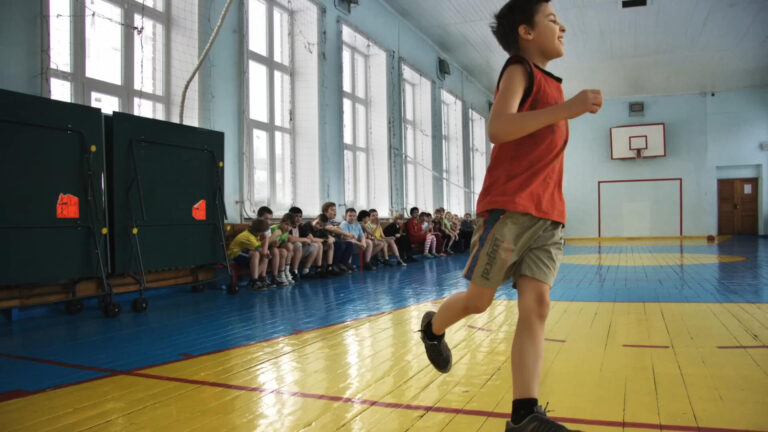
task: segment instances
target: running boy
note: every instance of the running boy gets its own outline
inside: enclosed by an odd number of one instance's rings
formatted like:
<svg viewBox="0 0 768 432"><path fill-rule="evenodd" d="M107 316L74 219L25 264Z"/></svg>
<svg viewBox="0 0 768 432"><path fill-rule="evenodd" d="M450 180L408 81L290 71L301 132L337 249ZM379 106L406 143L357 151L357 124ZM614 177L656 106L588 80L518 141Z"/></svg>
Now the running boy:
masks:
<svg viewBox="0 0 768 432"><path fill-rule="evenodd" d="M492 30L501 46L510 56L501 72L489 121L489 139L495 143L477 206L479 224L472 237L471 254L463 275L470 281L467 291L454 294L443 302L437 313L431 311L424 314L421 324L421 335L429 360L442 373L448 372L452 365L451 352L445 341L445 329L468 315L484 312L490 305L498 287L511 278L518 293L518 320L512 348L513 404L511 417L505 431L568 431L565 427L549 419L538 404L538 394L542 363L545 325L550 303L549 293L557 272L562 254L562 228L565 222L565 204L562 190L564 153L568 138L568 120L586 113L597 113L603 104L600 90L584 90L566 102L563 97L560 79L544 69L549 62L564 55L563 38L566 31L548 0L513 0L506 3L497 14Z"/></svg>

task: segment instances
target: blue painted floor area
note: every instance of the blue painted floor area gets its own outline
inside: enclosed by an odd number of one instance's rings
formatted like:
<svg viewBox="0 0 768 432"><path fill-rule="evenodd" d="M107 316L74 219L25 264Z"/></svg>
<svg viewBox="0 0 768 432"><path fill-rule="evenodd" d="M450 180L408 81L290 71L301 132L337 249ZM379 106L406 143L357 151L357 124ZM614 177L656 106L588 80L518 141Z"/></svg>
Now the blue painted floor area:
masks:
<svg viewBox="0 0 768 432"><path fill-rule="evenodd" d="M0 357L0 393L16 390L36 391L48 388L91 379L108 375L104 373L74 369L67 367L39 363L22 360Z"/></svg>
<svg viewBox="0 0 768 432"><path fill-rule="evenodd" d="M466 289L467 283L461 276L468 254L440 259L422 260L405 268L382 268L374 272L359 272L340 277L302 282L294 286L259 292L244 290L234 297L216 289L194 294L188 290L164 290L151 297L148 312L141 314L130 312L130 301L135 295L121 297L124 312L116 319L105 319L95 304L88 305L80 315L68 316L60 305L41 315L0 323L0 393L16 390L33 391L100 376L100 373L2 357L8 354L107 369L129 370L182 359L184 354L203 354L323 326L330 325L435 299ZM747 261L723 264L672 266L596 266L563 264L552 292L553 300L569 301L708 302L768 302L768 239L738 238L718 245L682 246L683 252L745 256ZM681 251L681 246L566 247L565 254L622 253L668 253ZM497 299L514 299L515 292L508 283L497 292Z"/></svg>

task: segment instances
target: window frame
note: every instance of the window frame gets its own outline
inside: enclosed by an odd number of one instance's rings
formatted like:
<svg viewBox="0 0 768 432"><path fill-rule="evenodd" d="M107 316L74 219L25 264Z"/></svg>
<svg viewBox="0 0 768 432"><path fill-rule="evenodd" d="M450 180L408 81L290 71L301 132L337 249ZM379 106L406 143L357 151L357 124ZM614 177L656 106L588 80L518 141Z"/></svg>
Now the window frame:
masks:
<svg viewBox="0 0 768 432"><path fill-rule="evenodd" d="M466 172L463 165L463 161L466 156L464 150L464 115L466 107L465 102L456 95L444 88L440 88L440 99L442 116L441 129L442 155L443 164L441 176L443 185L443 206L448 211L455 212L458 210L451 206L451 200L450 193L452 188L457 188L461 189L462 195L461 201L462 213L466 211L466 192L472 189L467 187L465 178ZM450 177L449 158L449 150L452 150L450 145L456 145L456 149L461 150L461 162L459 165L461 172L458 177L461 183L454 182ZM455 142L451 142L450 124L446 121L447 113L451 109L450 104L460 104L457 118L454 119L460 130ZM452 98L453 102L446 103L445 94Z"/></svg>
<svg viewBox="0 0 768 432"><path fill-rule="evenodd" d="M480 189L476 189L477 182L476 161L479 153L475 150L480 148L475 141L475 121L480 118L483 122L484 138L482 148L485 159L483 164L486 169L489 163L490 146L488 136L488 119L478 111L469 106L470 146L470 150L472 155L471 164L471 173L470 177L471 191L471 198L470 203L472 212L476 211L476 202L479 196ZM481 182L480 188L483 187Z"/></svg>
<svg viewBox="0 0 768 432"><path fill-rule="evenodd" d="M171 94L170 87L170 29L171 1L164 0L162 11L145 5L139 0L100 0L121 10L122 15L121 24L121 84L115 84L87 76L86 65L86 29L88 16L85 3L74 0L69 0L70 36L70 63L71 67L69 72L54 68L51 64L50 26L53 18L50 14L50 0L42 1L43 31L43 53L42 66L43 70L42 89L44 95L51 97L51 79L66 81L70 83L70 102L83 104L91 106L91 99L94 92L102 93L119 99L121 112L135 113L134 104L137 99L147 100L153 103L160 103L163 107L161 119L169 120ZM136 47L134 41L139 23L135 22L136 15L141 15L163 26L162 42L163 54L161 62L162 72L162 94L156 94L134 88L136 72L134 65Z"/></svg>
<svg viewBox="0 0 768 432"><path fill-rule="evenodd" d="M369 199L370 193L370 115L371 108L370 103L370 55L345 41L342 36L342 84L341 88L342 104L342 150L346 161L347 151L352 153L353 190L350 198L346 189L346 177L345 180L345 201L348 206L355 207L362 205L364 201ZM343 123L345 119L344 106L346 100L350 101L351 109L350 115L352 123L349 127L351 131L351 143L346 142ZM363 121L365 133L365 145L361 146L358 141L358 128L360 121L357 110L358 105L364 106L366 115ZM356 60L358 56L363 57L363 68L365 75L363 82L365 89L364 96L358 96L358 66ZM351 84L350 92L344 89L344 69L343 59L345 50L350 51L349 73ZM364 158L366 165L366 176L364 197L360 191L359 173L360 171L359 162L361 154ZM351 30L359 34L357 31L347 26ZM367 38L368 43L373 43Z"/></svg>
<svg viewBox="0 0 768 432"><path fill-rule="evenodd" d="M278 208L282 208L282 203L277 201L277 159L276 138L277 134L288 134L291 164L290 183L290 204L294 201L296 196L295 161L296 147L293 115L295 96L295 87L293 81L293 12L279 0L253 0L264 3L267 17L266 34L266 56L251 50L248 43L250 36L249 17L251 0L246 0L243 6L244 11L243 15L245 32L244 41L244 86L245 90L243 118L244 130L244 145L251 147L245 152L249 157L243 158L244 168L244 193L247 194L244 201L251 204L253 212L262 205ZM267 122L251 118L250 111L251 107L250 100L251 93L250 84L250 65L252 61L267 69ZM265 201L255 197L252 159L255 152L253 135L256 130L267 133L267 192ZM289 97L288 118L283 121L286 126L276 124L275 100L277 96L275 90L275 73L281 73L287 76L290 88ZM286 34L289 51L286 65L275 59L275 9L288 16Z"/></svg>
<svg viewBox="0 0 768 432"><path fill-rule="evenodd" d="M403 176L403 182L404 204L406 209L411 206L422 207L429 206L429 204L421 205L422 201L426 203L434 203L434 189L432 181L421 190L417 186L419 175L419 170L427 170L430 180L435 178L434 166L424 165L417 157L420 153L421 146L426 144L417 139L420 124L419 115L417 111L417 97L420 97L420 83L413 82L406 77L405 68L409 69L409 73L417 74L425 82L429 84L429 115L430 133L432 129L432 118L434 114L433 93L435 83L424 73L401 58L400 66L402 94L402 105L401 109L404 165ZM407 117L407 105L406 89L409 85L412 90L411 106L412 120ZM414 155L408 153L408 126L412 131ZM432 133L426 145L429 145L430 157L434 154ZM409 201L409 187L413 183L414 191L413 201ZM412 166L414 173L414 179L409 179L408 170ZM426 162L432 165L432 157Z"/></svg>

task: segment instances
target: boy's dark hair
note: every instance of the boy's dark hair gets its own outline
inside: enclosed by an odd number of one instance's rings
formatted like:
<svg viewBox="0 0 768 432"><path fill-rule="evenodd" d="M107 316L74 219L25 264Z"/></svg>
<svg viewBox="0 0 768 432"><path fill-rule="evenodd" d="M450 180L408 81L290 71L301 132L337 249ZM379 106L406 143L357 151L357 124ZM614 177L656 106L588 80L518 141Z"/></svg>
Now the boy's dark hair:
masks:
<svg viewBox="0 0 768 432"><path fill-rule="evenodd" d="M328 217L323 213L318 216L318 221L324 224L328 223L329 221Z"/></svg>
<svg viewBox="0 0 768 432"><path fill-rule="evenodd" d="M503 49L510 55L519 54L519 27L522 25L534 26L534 19L539 7L542 3L549 3L551 0L510 0L503 6L495 16L495 20L491 25L492 32Z"/></svg>
<svg viewBox="0 0 768 432"><path fill-rule="evenodd" d="M289 212L283 215L280 222L286 222L292 225L295 219L295 215L293 213Z"/></svg>
<svg viewBox="0 0 768 432"><path fill-rule="evenodd" d="M417 216L420 217L418 218L427 217L428 213L424 212L422 212Z"/></svg>
<svg viewBox="0 0 768 432"><path fill-rule="evenodd" d="M336 204L333 202L327 202L323 204L321 210L323 214L327 212L331 207L336 207Z"/></svg>
<svg viewBox="0 0 768 432"><path fill-rule="evenodd" d="M368 210L369 214L371 214L375 212L376 213L377 213L379 212L375 209L370 209Z"/></svg>
<svg viewBox="0 0 768 432"><path fill-rule="evenodd" d="M412 207L409 212L409 215L413 215L414 211L417 212L419 211L419 208L417 207Z"/></svg>
<svg viewBox="0 0 768 432"><path fill-rule="evenodd" d="M273 214L273 212L270 208L266 206L263 206L259 208L257 212L257 217L261 218L263 216L266 214Z"/></svg>
<svg viewBox="0 0 768 432"><path fill-rule="evenodd" d="M350 213L355 213L357 212L356 209L350 207L346 209L345 214L346 215Z"/></svg>
<svg viewBox="0 0 768 432"><path fill-rule="evenodd" d="M256 219L251 222L251 226L247 229L253 234L256 235L266 232L267 229L269 229L269 225L267 221L262 219Z"/></svg>
<svg viewBox="0 0 768 432"><path fill-rule="evenodd" d="M360 222L367 217L370 217L370 212L366 210L362 210L358 213L357 218L358 222Z"/></svg>
<svg viewBox="0 0 768 432"><path fill-rule="evenodd" d="M292 207L289 209L289 213L294 214L302 214L303 216L303 210L302 212L301 208L296 207Z"/></svg>

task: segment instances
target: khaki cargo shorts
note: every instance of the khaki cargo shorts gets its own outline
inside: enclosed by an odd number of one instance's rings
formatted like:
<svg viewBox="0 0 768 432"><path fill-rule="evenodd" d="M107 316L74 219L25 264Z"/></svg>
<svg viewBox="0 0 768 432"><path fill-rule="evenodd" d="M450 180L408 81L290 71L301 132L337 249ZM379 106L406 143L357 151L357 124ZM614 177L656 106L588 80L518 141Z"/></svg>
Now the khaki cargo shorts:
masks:
<svg viewBox="0 0 768 432"><path fill-rule="evenodd" d="M477 224L471 243L471 255L464 272L464 277L474 283L490 289L496 289L509 279L515 280L522 276L527 276L545 283L551 287L557 274L563 253L563 240L561 223L513 211L501 210L490 210L485 217L478 217Z"/></svg>

